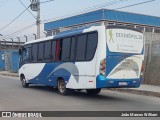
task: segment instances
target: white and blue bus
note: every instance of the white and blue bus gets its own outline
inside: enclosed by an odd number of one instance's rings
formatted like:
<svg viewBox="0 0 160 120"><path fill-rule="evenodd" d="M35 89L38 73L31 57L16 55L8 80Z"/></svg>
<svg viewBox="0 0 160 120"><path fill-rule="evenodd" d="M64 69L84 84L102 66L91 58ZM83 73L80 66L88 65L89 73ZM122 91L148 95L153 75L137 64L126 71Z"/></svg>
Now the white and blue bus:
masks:
<svg viewBox="0 0 160 120"><path fill-rule="evenodd" d="M19 74L21 82L23 87L27 87L31 84L40 84L48 86L57 87L60 94L65 95L71 90L86 90L88 94L98 94L102 88L135 88L139 87L142 79L143 70L144 52L144 44L143 33L137 29L119 26L89 26L78 29L62 32L54 36L49 37L33 41L26 42L19 52L20 54L20 63Z"/></svg>

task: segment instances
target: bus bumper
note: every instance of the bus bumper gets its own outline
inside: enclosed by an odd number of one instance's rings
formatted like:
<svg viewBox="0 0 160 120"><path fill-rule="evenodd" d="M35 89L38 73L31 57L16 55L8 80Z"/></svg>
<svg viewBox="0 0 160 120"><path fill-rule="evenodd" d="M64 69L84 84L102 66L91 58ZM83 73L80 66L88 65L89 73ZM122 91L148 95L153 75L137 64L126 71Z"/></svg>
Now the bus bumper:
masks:
<svg viewBox="0 0 160 120"><path fill-rule="evenodd" d="M142 79L141 78L135 79L108 79L104 76L100 75L98 75L96 79L96 88L138 88L140 85Z"/></svg>

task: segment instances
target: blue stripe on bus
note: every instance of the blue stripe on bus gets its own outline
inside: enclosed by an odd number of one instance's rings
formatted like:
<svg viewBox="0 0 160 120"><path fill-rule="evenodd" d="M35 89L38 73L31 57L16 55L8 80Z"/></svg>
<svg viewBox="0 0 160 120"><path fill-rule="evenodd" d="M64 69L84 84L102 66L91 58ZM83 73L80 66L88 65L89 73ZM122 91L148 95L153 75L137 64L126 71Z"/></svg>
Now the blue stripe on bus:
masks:
<svg viewBox="0 0 160 120"><path fill-rule="evenodd" d="M106 53L107 53L106 58L106 76L110 75L109 74L116 66L118 64L125 59L134 55L139 55L141 54L136 54L122 53L110 52L108 49L108 47ZM142 51L141 55L145 52L143 51ZM115 58L116 56L116 60Z"/></svg>
<svg viewBox="0 0 160 120"><path fill-rule="evenodd" d="M71 75L71 73L65 69L61 69L57 70L50 75L51 72L57 67L62 64L64 63L58 62L56 63L46 63L44 67L40 73L39 74L39 75L34 78L30 80L29 79L29 83L37 84L41 84L51 86L57 86L57 81L56 81L58 77L59 77L63 78L66 82L68 81Z"/></svg>
<svg viewBox="0 0 160 120"><path fill-rule="evenodd" d="M140 85L142 78L128 79L107 79L105 76L99 75L96 77L96 88L138 88ZM120 85L120 83L124 83L125 81L126 85Z"/></svg>

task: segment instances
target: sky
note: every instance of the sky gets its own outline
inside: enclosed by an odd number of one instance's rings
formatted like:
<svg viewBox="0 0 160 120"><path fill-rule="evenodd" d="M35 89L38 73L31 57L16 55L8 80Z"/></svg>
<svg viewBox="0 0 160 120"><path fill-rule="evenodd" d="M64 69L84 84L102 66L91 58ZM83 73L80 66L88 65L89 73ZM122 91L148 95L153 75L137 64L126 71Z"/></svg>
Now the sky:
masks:
<svg viewBox="0 0 160 120"><path fill-rule="evenodd" d="M148 1L150 0L54 0L54 1L43 3L42 2L40 6L41 10L41 22L42 20L41 29L41 37L45 37L44 30L44 22L51 21L64 17L70 16L76 14L80 14L80 13L89 11L102 8L113 9L115 9L141 2ZM21 13L26 9L21 3L19 0L0 0L0 34L4 36L0 36L0 39L4 39L4 38L9 41L11 37L12 38L16 41L19 36L23 42L24 38L24 35L28 36L29 41L30 40L34 39L34 37L33 33L36 34L36 25L32 26L31 28L21 32L15 33L15 32L35 23L36 22L35 18L28 11L24 12L21 16L8 26L4 28L4 26L5 26L9 23ZM139 5L118 10L122 11L136 13L160 17L160 0L155 0L155 1L144 4ZM25 5L27 7L31 4L30 0L21 0ZM31 13L35 16L36 16L36 12L30 10L30 7L29 9ZM50 1L48 0L40 0L40 2Z"/></svg>

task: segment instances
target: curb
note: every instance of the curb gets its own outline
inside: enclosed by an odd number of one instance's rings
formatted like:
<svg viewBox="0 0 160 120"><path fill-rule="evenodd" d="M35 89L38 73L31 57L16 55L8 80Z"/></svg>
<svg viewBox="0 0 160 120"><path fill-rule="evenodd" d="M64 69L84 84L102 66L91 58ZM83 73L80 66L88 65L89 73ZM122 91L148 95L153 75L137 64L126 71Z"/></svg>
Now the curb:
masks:
<svg viewBox="0 0 160 120"><path fill-rule="evenodd" d="M0 73L0 75L9 76L15 77L19 77L18 73L17 75L15 74L10 74L4 73Z"/></svg>
<svg viewBox="0 0 160 120"><path fill-rule="evenodd" d="M156 97L160 97L160 93L159 92L147 91L142 90L128 89L123 89L113 88L108 89L110 90L124 93L128 93L141 95L150 96Z"/></svg>

